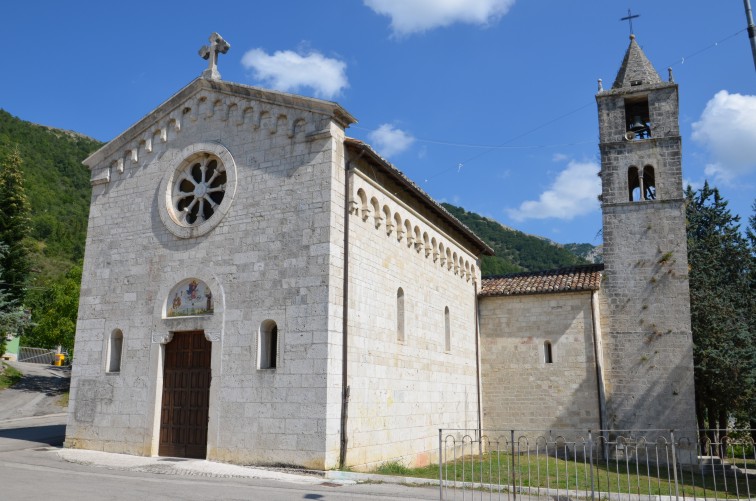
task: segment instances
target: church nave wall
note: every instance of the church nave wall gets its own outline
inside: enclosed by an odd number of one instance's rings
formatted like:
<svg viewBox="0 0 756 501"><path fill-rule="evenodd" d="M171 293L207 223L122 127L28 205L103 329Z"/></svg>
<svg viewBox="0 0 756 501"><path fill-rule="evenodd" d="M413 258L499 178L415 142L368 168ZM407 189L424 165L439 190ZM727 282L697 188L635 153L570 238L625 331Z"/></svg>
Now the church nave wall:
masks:
<svg viewBox="0 0 756 501"><path fill-rule="evenodd" d="M359 468L368 468L384 461L398 459L407 464L423 465L435 459L439 428L476 428L478 418L475 351L475 315L476 285L481 280L474 264L477 258L407 203L396 199L390 192L368 181L357 172L353 178L352 191L358 206L350 214L350 275L349 374L350 393L347 464ZM362 192L368 205L380 208L380 214L389 213L392 217L377 221L375 211L363 211L361 196ZM387 223L401 221L390 232ZM396 233L397 228L405 232L400 240Z"/></svg>

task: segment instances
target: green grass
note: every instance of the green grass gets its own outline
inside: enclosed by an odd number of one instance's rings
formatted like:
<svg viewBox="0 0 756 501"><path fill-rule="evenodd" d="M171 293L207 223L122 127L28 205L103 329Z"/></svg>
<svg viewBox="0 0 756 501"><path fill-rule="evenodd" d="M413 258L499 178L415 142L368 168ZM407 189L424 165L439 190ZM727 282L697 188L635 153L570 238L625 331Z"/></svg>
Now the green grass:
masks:
<svg viewBox="0 0 756 501"><path fill-rule="evenodd" d="M380 465L375 471L375 473L386 475L403 476L408 476L407 473L414 471L398 461L390 461Z"/></svg>
<svg viewBox="0 0 756 501"><path fill-rule="evenodd" d="M71 392L67 391L65 393L61 394L61 395L57 402L59 406L64 407L62 408L67 408L69 404L69 399L70 393Z"/></svg>
<svg viewBox="0 0 756 501"><path fill-rule="evenodd" d="M0 366L0 390L6 389L12 386L18 382L22 378L22 373L10 366L2 362L2 366Z"/></svg>
<svg viewBox="0 0 756 501"><path fill-rule="evenodd" d="M592 481L596 492L630 493L640 495L675 495L673 471L665 466L645 465L622 461L602 461L594 463L592 479L590 465L551 457L536 457L525 454L515 455L513 464L511 455L491 453L480 456L467 456L444 464L444 479L452 481L505 485L530 488L590 491ZM737 479L730 477L703 475L697 471L695 473L678 471L679 495L703 497L736 498L756 495L756 479L739 475ZM401 473L385 473L410 477L439 479L438 464L420 468L408 468L400 465ZM387 468L390 472L395 466ZM383 473L380 468L375 472Z"/></svg>

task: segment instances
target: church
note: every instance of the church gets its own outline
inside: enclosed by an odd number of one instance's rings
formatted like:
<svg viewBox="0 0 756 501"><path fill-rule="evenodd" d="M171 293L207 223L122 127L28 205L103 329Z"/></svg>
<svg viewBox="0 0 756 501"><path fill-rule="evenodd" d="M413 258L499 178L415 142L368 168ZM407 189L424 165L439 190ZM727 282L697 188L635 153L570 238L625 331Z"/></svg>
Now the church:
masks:
<svg viewBox="0 0 756 501"><path fill-rule="evenodd" d="M65 446L146 456L190 457L241 464L284 464L317 469L368 468L393 459L414 466L437 461L438 429L479 430L695 428L692 355L677 83L662 80L632 36L613 87L596 93L600 134L604 264L482 278L478 262L493 250L368 144L346 135L355 118L337 103L222 81L216 62L231 46L215 32L200 53L209 63L203 74L84 161L91 171L92 190Z"/></svg>

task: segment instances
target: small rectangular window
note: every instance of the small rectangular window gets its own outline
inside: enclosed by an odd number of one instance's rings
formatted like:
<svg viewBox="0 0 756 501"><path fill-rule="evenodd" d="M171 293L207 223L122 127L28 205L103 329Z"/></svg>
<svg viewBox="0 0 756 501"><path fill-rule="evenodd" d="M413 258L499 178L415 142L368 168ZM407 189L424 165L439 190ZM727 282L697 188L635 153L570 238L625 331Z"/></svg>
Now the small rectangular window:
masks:
<svg viewBox="0 0 756 501"><path fill-rule="evenodd" d="M404 296L404 292L402 288L399 288L397 292L397 341L404 342L405 338L405 313Z"/></svg>
<svg viewBox="0 0 756 501"><path fill-rule="evenodd" d="M553 363L553 360L552 345L550 341L545 341L544 344L544 360L546 364L550 364Z"/></svg>
<svg viewBox="0 0 756 501"><path fill-rule="evenodd" d="M275 369L277 365L278 337L277 326L275 322L269 320L264 322L261 326L259 335L258 354L258 369Z"/></svg>
<svg viewBox="0 0 756 501"><path fill-rule="evenodd" d="M111 333L108 344L107 371L109 373L118 373L121 369L121 364L123 340L123 335L121 331L117 329Z"/></svg>
<svg viewBox="0 0 756 501"><path fill-rule="evenodd" d="M445 327L445 351L450 353L451 349L451 341L450 318L450 314L448 306L447 306L444 313Z"/></svg>

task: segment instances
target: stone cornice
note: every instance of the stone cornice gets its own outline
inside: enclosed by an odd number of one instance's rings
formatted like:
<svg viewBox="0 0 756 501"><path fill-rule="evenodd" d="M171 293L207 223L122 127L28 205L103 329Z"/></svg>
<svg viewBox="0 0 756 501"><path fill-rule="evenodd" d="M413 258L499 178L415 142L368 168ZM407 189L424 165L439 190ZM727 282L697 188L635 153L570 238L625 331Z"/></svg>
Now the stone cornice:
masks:
<svg viewBox="0 0 756 501"><path fill-rule="evenodd" d="M84 160L83 163L91 169L101 163L120 150L130 150L132 158L136 154L134 150L141 146L149 152L152 148L152 139L156 134L164 143L167 139L166 128L172 125L176 131L180 130L184 112L180 107L188 101L195 100L200 101L200 95L206 98L218 95L221 99L226 98L226 109L216 110L214 101L210 110L205 110L205 113L223 112L228 113L230 106L238 101L254 101L268 105L286 107L305 112L312 112L326 116L345 128L357 120L337 103L234 83L197 78L179 91L162 104ZM194 106L190 114L195 120L199 111L199 106ZM259 128L259 114L258 119L252 118Z"/></svg>

